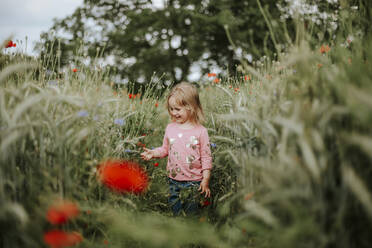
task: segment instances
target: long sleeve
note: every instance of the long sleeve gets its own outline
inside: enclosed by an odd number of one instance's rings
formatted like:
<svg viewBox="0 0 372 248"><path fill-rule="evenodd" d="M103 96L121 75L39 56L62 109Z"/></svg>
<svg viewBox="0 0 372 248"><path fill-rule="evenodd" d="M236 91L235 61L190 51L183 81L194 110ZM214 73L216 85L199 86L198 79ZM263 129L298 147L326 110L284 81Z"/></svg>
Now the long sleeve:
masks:
<svg viewBox="0 0 372 248"><path fill-rule="evenodd" d="M202 172L204 170L211 170L212 168L212 157L210 147L210 145L208 133L206 128L203 128L203 129L200 135L200 155L202 168Z"/></svg>
<svg viewBox="0 0 372 248"><path fill-rule="evenodd" d="M160 158L163 158L167 156L168 155L169 143L167 136L167 130L169 129L166 129L165 134L163 139L163 143L161 147L158 147L154 149L159 155Z"/></svg>

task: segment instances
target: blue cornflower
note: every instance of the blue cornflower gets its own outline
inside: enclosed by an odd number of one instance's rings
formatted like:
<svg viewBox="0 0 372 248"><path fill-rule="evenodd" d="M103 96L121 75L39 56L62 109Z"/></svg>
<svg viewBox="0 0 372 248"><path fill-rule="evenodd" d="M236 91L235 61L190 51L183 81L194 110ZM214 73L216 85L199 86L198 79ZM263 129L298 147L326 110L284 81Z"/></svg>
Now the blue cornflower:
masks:
<svg viewBox="0 0 372 248"><path fill-rule="evenodd" d="M48 80L48 85L51 86L57 86L58 85L58 81L56 80L50 80L49 82Z"/></svg>
<svg viewBox="0 0 372 248"><path fill-rule="evenodd" d="M85 117L89 116L89 115L88 111L84 110L82 110L78 112L77 115L79 117Z"/></svg>
<svg viewBox="0 0 372 248"><path fill-rule="evenodd" d="M114 123L120 126L123 126L125 124L125 120L120 118L117 119L116 120L115 118Z"/></svg>
<svg viewBox="0 0 372 248"><path fill-rule="evenodd" d="M214 148L218 147L217 146L215 143L211 143L211 147Z"/></svg>
<svg viewBox="0 0 372 248"><path fill-rule="evenodd" d="M129 149L128 149L123 150L127 153L129 153L133 151Z"/></svg>

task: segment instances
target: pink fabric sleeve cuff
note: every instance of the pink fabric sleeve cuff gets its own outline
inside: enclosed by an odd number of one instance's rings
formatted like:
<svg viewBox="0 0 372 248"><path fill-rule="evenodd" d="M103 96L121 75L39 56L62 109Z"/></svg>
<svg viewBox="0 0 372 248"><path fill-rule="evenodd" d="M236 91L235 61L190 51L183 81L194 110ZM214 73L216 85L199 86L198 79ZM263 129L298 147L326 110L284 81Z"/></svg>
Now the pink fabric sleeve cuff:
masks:
<svg viewBox="0 0 372 248"><path fill-rule="evenodd" d="M162 147L157 147L159 148L155 148L154 151L155 151L159 154L159 158L163 158L167 156L168 155L168 151Z"/></svg>

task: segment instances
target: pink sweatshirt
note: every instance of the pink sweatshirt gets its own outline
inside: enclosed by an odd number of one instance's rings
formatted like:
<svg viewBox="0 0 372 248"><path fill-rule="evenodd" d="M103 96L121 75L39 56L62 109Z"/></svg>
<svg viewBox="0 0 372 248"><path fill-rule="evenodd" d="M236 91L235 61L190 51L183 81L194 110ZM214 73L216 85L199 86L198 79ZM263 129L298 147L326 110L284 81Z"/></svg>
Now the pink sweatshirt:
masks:
<svg viewBox="0 0 372 248"><path fill-rule="evenodd" d="M180 181L201 181L203 177L202 175L202 171L208 169L208 170L212 169L212 158L210 148L209 137L206 128L201 125L199 125L192 129L181 129L177 123L170 123L166 128L162 146L154 149L159 153L161 158L168 156L167 168L168 176L173 179Z"/></svg>

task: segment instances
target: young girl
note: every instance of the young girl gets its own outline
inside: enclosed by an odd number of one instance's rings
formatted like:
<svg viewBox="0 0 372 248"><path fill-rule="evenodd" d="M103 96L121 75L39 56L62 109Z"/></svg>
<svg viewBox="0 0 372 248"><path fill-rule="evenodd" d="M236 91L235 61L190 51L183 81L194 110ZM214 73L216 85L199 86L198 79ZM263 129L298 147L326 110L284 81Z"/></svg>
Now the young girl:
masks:
<svg viewBox="0 0 372 248"><path fill-rule="evenodd" d="M169 200L172 210L175 215L179 215L182 210L187 214L198 212L199 205L197 199L191 199L183 205L180 200L180 191L183 189L195 189L199 190L201 194L205 194L205 197L210 197L211 193L209 188L210 172L212 168L212 160L207 129L200 123L205 119L197 90L192 84L183 82L172 88L168 96L167 103L167 109L172 121L166 128L162 146L151 150L144 148L145 152L141 153L141 157L145 160L149 160L152 158L162 158L168 155L167 169L170 187L170 195Z"/></svg>

